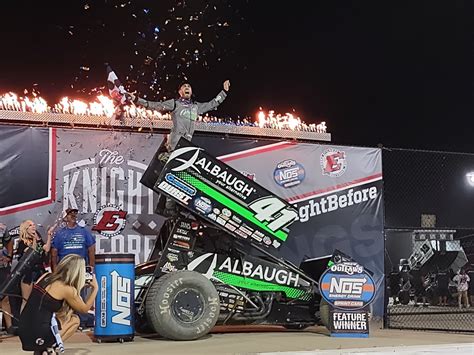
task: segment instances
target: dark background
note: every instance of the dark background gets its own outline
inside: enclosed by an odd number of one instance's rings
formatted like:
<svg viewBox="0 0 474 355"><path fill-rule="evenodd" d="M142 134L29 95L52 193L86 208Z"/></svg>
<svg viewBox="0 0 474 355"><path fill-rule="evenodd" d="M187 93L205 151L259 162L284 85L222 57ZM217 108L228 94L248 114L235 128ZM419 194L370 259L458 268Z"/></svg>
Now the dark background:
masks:
<svg viewBox="0 0 474 355"><path fill-rule="evenodd" d="M283 113L293 110L308 123L326 121L334 142L355 145L377 145L474 152L470 123L474 117L473 98L473 41L474 6L472 1L445 1L435 0L400 2L374 1L270 1L266 0L114 1L110 0L49 2L16 0L2 4L0 72L0 92L37 89L51 104L63 96L82 98L97 94L95 89L105 84L104 62L110 62L128 88L154 99L172 96L179 81L185 76L192 81L197 100L208 100L220 90L223 79L230 78L232 82L231 96L218 110L218 116L254 116L260 106ZM189 15L201 12L199 21L189 21ZM199 50L198 60L187 52L195 48ZM168 47L172 41L178 50L172 54ZM197 32L202 32L203 43L197 44ZM185 35L187 24L195 34ZM147 55L151 58L151 64L143 64ZM154 38L155 25L161 30Z"/></svg>

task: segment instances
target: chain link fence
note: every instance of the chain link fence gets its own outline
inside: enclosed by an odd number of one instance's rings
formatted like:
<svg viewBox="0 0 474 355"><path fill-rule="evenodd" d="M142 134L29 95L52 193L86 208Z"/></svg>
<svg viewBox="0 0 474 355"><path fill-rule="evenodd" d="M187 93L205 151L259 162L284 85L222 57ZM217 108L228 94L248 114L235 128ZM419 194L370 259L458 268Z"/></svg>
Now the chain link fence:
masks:
<svg viewBox="0 0 474 355"><path fill-rule="evenodd" d="M463 303L463 308L459 308L457 286L453 278L462 264L471 276L471 285L468 291L472 297L469 303L474 299L474 226L474 173L474 154L383 148L384 201L385 205L386 289L386 326L390 328L468 332L474 332L474 310ZM418 241L421 229L427 241ZM418 247L426 243L424 252ZM454 244L456 251L451 248Z"/></svg>

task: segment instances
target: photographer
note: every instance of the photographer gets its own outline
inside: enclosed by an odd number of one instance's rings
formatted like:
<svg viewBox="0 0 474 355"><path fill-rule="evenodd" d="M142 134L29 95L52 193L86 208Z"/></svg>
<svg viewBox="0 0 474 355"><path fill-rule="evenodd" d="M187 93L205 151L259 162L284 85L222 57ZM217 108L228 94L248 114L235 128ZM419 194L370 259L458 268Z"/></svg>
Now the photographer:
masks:
<svg viewBox="0 0 474 355"><path fill-rule="evenodd" d="M80 296L80 291L85 285L85 272L86 268L84 259L77 255L71 254L64 257L53 272L45 275L35 284L30 297L21 315L19 332L23 350L28 351L34 351L37 355L58 343L52 328L52 318L56 315L59 321L60 335L63 341L67 339L75 332L79 325L79 319L73 312L87 313L93 305L98 291L98 283L93 275L90 284L92 291L85 303Z"/></svg>
<svg viewBox="0 0 474 355"><path fill-rule="evenodd" d="M0 222L0 286L2 286L7 280L10 274L10 270L13 252L13 242L9 234L5 225ZM1 299L0 307L3 312L4 317L5 321L5 325L8 333L11 334L13 333L12 322L11 315L10 317L11 309L9 299L9 297L4 295L0 294L0 301Z"/></svg>

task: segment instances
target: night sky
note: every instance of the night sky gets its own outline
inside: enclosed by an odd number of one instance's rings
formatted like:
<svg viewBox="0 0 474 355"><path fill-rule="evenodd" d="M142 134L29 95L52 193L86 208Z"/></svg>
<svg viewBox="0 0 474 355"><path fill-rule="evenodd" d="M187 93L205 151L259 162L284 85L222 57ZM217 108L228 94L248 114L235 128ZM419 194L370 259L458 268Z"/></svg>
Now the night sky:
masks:
<svg viewBox="0 0 474 355"><path fill-rule="evenodd" d="M471 124L473 118L474 8L472 1L413 1L400 3L383 1L269 1L265 0L113 1L109 0L46 2L16 1L2 3L0 73L0 93L35 89L51 103L66 95L73 98L87 98L106 84L104 62L109 62L127 87L153 99L174 96L177 84L185 77L192 82L196 100L209 100L220 90L225 79L232 80L231 94L216 115L233 117L254 116L260 106L281 113L294 111L309 124L326 120L334 142L353 145L399 147L474 152Z"/></svg>

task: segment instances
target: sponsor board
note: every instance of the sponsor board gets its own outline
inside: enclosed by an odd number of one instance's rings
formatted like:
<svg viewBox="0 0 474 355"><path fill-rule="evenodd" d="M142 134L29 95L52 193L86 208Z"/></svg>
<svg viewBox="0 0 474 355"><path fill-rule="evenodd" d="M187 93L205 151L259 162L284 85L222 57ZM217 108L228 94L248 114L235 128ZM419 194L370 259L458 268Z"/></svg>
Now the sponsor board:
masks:
<svg viewBox="0 0 474 355"><path fill-rule="evenodd" d="M298 215L295 209L284 200L276 196L229 166L206 153L203 149L194 146L182 138L168 160L157 183L157 188L207 220L221 227L235 237L242 238L244 234L251 237L253 241L262 245L276 248L287 239L288 233L287 227L295 221ZM179 188L182 183L194 191L194 196ZM171 185L169 181L170 174L178 178L178 183ZM234 222L229 222L230 218ZM276 239L278 243L273 243Z"/></svg>
<svg viewBox="0 0 474 355"><path fill-rule="evenodd" d="M322 174L332 177L338 177L342 176L345 172L347 167L346 153L341 150L333 148L329 148L322 153L320 157L320 165L322 170Z"/></svg>
<svg viewBox="0 0 474 355"><path fill-rule="evenodd" d="M362 266L355 262L344 262L331 265L322 275L320 279L320 289L322 297L333 307L337 309L348 310L354 310L361 309L369 305L375 297L375 283L371 276Z"/></svg>
<svg viewBox="0 0 474 355"><path fill-rule="evenodd" d="M367 307L374 299L376 293L375 284L371 276L364 267L357 263L352 261L343 261L336 263L330 262L330 266L322 275L320 279L320 289L322 297L330 304L330 316L329 329L331 332L331 336L342 337L367 337L369 332L368 317ZM344 259L343 253L339 259Z"/></svg>

